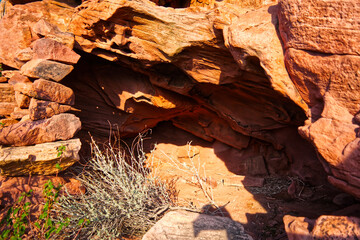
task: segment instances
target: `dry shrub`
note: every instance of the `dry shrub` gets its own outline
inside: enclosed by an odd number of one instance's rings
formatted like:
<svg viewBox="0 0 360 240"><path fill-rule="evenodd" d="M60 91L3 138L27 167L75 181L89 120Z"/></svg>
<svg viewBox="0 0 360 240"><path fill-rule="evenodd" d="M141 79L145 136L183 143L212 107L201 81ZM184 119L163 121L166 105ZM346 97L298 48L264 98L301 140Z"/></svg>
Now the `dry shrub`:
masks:
<svg viewBox="0 0 360 240"><path fill-rule="evenodd" d="M78 178L86 189L86 194L79 196L73 196L66 194L60 200L58 206L58 220L70 219L70 223L63 234L73 238L88 239L111 239L118 238L122 236L138 236L144 233L157 221L161 214L166 209L173 204L166 185L145 166L146 157L142 147L142 139L140 135L137 143L133 146L128 159L125 158L124 150L114 149L110 144L102 150L93 140L91 144L92 150L92 157L88 164L89 165Z"/></svg>

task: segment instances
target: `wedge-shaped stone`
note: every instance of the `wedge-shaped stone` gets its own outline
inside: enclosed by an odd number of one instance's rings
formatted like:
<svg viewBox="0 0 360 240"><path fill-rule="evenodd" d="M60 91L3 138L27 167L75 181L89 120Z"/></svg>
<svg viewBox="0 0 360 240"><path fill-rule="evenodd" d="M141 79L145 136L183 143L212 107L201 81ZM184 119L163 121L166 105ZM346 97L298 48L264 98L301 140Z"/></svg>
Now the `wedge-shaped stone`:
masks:
<svg viewBox="0 0 360 240"><path fill-rule="evenodd" d="M8 74L10 79L9 79L8 83L14 86L19 83L27 84L31 84L32 83L29 79L29 78L23 75L18 71L14 71L13 73L9 74Z"/></svg>
<svg viewBox="0 0 360 240"><path fill-rule="evenodd" d="M65 64L43 59L35 59L28 62L21 67L21 73L29 77L38 78L50 79L55 81L59 81L61 80L70 73L73 69L72 65L67 65Z"/></svg>
<svg viewBox="0 0 360 240"><path fill-rule="evenodd" d="M24 116L29 115L29 109L22 109L18 107L15 107L13 112L10 115L11 118L16 119L22 119Z"/></svg>
<svg viewBox="0 0 360 240"><path fill-rule="evenodd" d="M10 78L14 76L16 73L20 73L20 71L18 70L5 70L1 72L1 75L6 78Z"/></svg>
<svg viewBox="0 0 360 240"><path fill-rule="evenodd" d="M1 83L0 86L0 102L9 102L14 103L15 101L15 93L13 88L14 87L7 83Z"/></svg>
<svg viewBox="0 0 360 240"><path fill-rule="evenodd" d="M10 118L3 118L5 119L0 119L0 129L11 125L14 124L18 123L18 121L14 119Z"/></svg>
<svg viewBox="0 0 360 240"><path fill-rule="evenodd" d="M63 113L44 120L19 122L19 123L0 129L0 145L23 146L55 141L60 140L67 140L72 138L79 131L81 127L81 123L79 119L74 114Z"/></svg>
<svg viewBox="0 0 360 240"><path fill-rule="evenodd" d="M64 45L63 44L52 39L42 38L43 39L36 40L32 45L34 53L34 59L44 59L56 61L68 64L76 64L80 58L80 55L76 53L70 48Z"/></svg>
<svg viewBox="0 0 360 240"><path fill-rule="evenodd" d="M18 91L15 91L15 99L18 106L18 107L23 108L28 108L29 106L30 101L30 97L23 94Z"/></svg>
<svg viewBox="0 0 360 240"><path fill-rule="evenodd" d="M10 102L0 102L0 116L7 116L11 114L14 110L15 107L17 107L17 104L13 102L9 103Z"/></svg>
<svg viewBox="0 0 360 240"><path fill-rule="evenodd" d="M2 175L15 176L34 174L48 175L57 173L62 170L64 170L72 165L80 159L78 154L81 147L81 143L79 139L72 139L70 140L39 144L34 146L16 147L8 147L0 149L0 167ZM55 166L59 163L60 168Z"/></svg>
<svg viewBox="0 0 360 240"><path fill-rule="evenodd" d="M52 24L48 22L43 19L41 19L32 27L32 31L38 35L44 37L56 40L56 41L61 43L72 49L74 46L75 41L74 36L72 33L64 32L59 29L58 26Z"/></svg>
<svg viewBox="0 0 360 240"><path fill-rule="evenodd" d="M69 111L71 107L67 105L60 105L59 103L47 101L40 100L32 98L30 102L29 111L30 109L30 119L33 120L38 120L48 118L53 116L54 115L62 113Z"/></svg>

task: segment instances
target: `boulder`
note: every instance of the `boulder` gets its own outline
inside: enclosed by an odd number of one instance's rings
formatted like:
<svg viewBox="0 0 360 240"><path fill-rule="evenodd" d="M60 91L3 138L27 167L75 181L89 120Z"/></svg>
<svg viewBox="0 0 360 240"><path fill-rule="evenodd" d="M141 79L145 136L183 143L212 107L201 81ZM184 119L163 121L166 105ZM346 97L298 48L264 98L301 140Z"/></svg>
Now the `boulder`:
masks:
<svg viewBox="0 0 360 240"><path fill-rule="evenodd" d="M0 130L0 145L22 146L31 145L48 142L51 142L59 140L67 140L71 138L79 131L81 127L81 123L79 119L72 114L65 113L56 115L50 118L36 121L28 121L20 122L4 128Z"/></svg>
<svg viewBox="0 0 360 240"><path fill-rule="evenodd" d="M284 215L283 220L284 224L286 233L289 240L313 240L311 233L310 233L312 229L315 221L304 217L297 217L289 215Z"/></svg>
<svg viewBox="0 0 360 240"><path fill-rule="evenodd" d="M72 89L63 85L59 83L54 82L42 79L34 80L34 83L19 83L14 85L14 89L28 96L39 99L51 101L64 104L73 105L75 101L74 93Z"/></svg>
<svg viewBox="0 0 360 240"><path fill-rule="evenodd" d="M48 118L53 116L54 115L62 113L69 111L71 107L67 105L60 105L59 103L47 101L40 100L32 98L30 102L29 110L30 112L30 119L33 120L38 120Z"/></svg>
<svg viewBox="0 0 360 240"><path fill-rule="evenodd" d="M73 70L73 66L48 60L42 59L34 59L24 64L21 68L21 73L26 76L34 78L41 78L53 80L58 82L60 81Z"/></svg>
<svg viewBox="0 0 360 240"><path fill-rule="evenodd" d="M183 211L170 211L160 220L143 236L142 240L163 240L192 239L211 239L226 240L230 239L247 240L252 240L252 237L245 233L243 226L239 223L234 221L229 218L196 213Z"/></svg>
<svg viewBox="0 0 360 240"><path fill-rule="evenodd" d="M81 56L76 53L70 48L64 45L63 44L52 39L42 38L43 39L39 39L32 43L32 48L34 52L34 59L44 59L51 60L64 63L67 64L76 64Z"/></svg>
<svg viewBox="0 0 360 240"><path fill-rule="evenodd" d="M71 166L80 159L79 154L81 143L79 139L73 139L65 141L60 141L38 144L33 146L15 147L4 147L0 149L0 163L1 175L11 176L32 175L48 175L55 174ZM56 167L57 163L60 165Z"/></svg>
<svg viewBox="0 0 360 240"><path fill-rule="evenodd" d="M280 0L279 23L280 33L286 49L285 54L285 61L290 76L309 108L309 120L305 122L305 126L299 128L299 133L314 146L319 154L319 158L327 172L329 182L360 199L360 161L358 147L359 140L357 131L358 127L353 117L359 112L360 97L359 93L360 87L358 83L360 79L360 49L357 43L360 38L359 23L355 21L360 15L360 8L351 1L312 1Z"/></svg>
<svg viewBox="0 0 360 240"><path fill-rule="evenodd" d="M324 239L345 239L354 240L360 238L360 219L356 217L336 216L328 216L324 215L314 220L302 217L294 217L289 215L285 215L283 221L284 219L285 229L289 240L301 240Z"/></svg>
<svg viewBox="0 0 360 240"><path fill-rule="evenodd" d="M11 125L19 122L17 121L19 120L17 120L10 118L3 118L5 119L0 119L0 129Z"/></svg>

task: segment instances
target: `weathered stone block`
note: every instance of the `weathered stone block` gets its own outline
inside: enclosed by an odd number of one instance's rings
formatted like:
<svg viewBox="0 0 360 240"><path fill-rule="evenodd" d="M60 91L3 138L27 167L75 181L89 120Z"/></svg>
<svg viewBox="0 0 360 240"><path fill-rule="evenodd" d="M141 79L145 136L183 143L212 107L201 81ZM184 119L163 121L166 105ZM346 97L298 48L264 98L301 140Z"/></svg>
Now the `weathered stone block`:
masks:
<svg viewBox="0 0 360 240"><path fill-rule="evenodd" d="M50 79L58 82L59 81L61 80L70 73L73 69L74 68L70 65L65 64L43 59L35 59L28 62L21 67L21 73L29 77L35 78L39 78Z"/></svg>
<svg viewBox="0 0 360 240"><path fill-rule="evenodd" d="M38 144L34 146L16 147L10 147L0 148L0 167L2 175L13 176L17 176L33 174L49 175L58 173L60 171L56 166L58 163L63 171L64 170L79 160L79 152L81 147L81 143L79 139L72 139L65 141L60 141L48 143Z"/></svg>

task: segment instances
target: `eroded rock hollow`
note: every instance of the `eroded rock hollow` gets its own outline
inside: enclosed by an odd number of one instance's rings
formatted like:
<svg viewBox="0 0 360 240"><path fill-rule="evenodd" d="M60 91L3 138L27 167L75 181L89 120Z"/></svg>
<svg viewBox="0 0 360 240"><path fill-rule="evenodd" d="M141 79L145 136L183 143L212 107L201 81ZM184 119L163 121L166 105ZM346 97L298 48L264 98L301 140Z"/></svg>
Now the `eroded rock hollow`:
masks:
<svg viewBox="0 0 360 240"><path fill-rule="evenodd" d="M356 197L360 197L360 169L357 130L358 126L360 61L359 54L359 6L350 1L311 1L283 0L278 3L274 1L228 1L200 3L196 1L151 2L147 0L90 0L80 4L73 2L40 1L13 5L0 21L0 61L4 68L1 86L0 113L4 118L0 133L0 144L17 146L71 139L80 127L76 117L80 118L82 130L106 137L114 131L124 138L134 136L165 121L208 142L221 142L237 153L227 160L235 164L232 172L242 175L259 176L292 174L306 180L322 182L327 176L329 182ZM73 127L51 128L52 137L42 137L41 131L28 131L48 122L63 126L53 121L60 116ZM330 6L339 6L333 14L329 14ZM24 116L23 123L15 123ZM74 115L62 113L71 110ZM310 18L304 12L315 16Z"/></svg>

